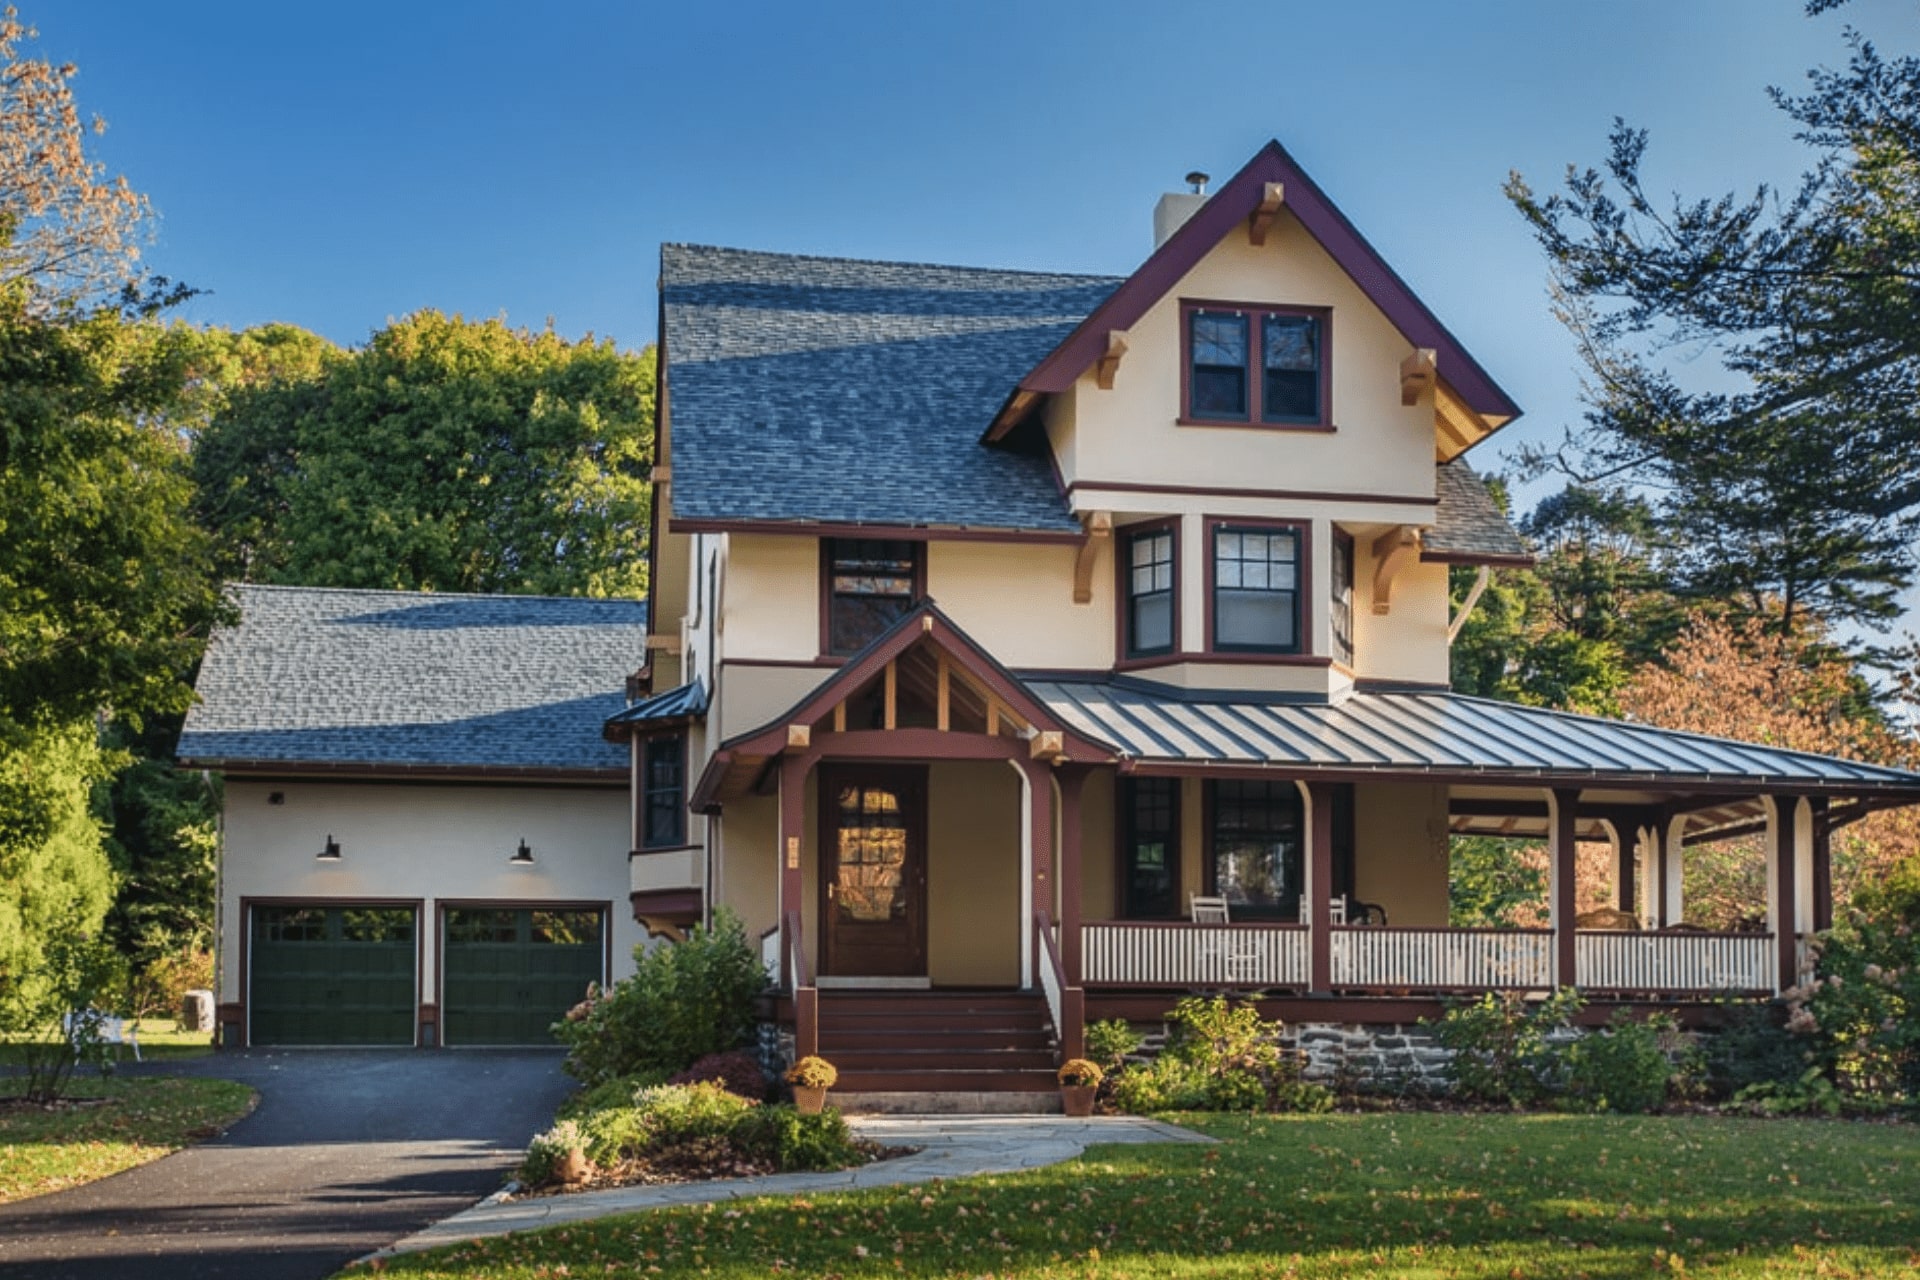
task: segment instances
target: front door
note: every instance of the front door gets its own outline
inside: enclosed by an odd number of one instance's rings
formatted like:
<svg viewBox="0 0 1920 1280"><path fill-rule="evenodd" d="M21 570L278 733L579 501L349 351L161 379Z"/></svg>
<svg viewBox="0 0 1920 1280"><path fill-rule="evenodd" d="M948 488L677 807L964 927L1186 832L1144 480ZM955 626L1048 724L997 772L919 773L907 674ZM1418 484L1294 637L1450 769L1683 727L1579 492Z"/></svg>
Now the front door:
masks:
<svg viewBox="0 0 1920 1280"><path fill-rule="evenodd" d="M828 767L821 770L821 917L825 922L822 974L852 977L922 977L926 976L925 769L892 766L888 767Z"/></svg>

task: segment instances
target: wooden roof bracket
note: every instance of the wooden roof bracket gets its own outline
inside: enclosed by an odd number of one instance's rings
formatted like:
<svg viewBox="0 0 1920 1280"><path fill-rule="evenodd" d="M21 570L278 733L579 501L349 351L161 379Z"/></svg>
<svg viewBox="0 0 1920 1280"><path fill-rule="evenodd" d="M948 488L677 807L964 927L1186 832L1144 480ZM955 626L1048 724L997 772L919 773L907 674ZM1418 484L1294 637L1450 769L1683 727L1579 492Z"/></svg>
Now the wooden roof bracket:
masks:
<svg viewBox="0 0 1920 1280"><path fill-rule="evenodd" d="M1248 232L1250 244L1257 247L1264 246L1268 233L1284 202L1284 183L1269 180L1264 184L1261 202L1249 217Z"/></svg>
<svg viewBox="0 0 1920 1280"><path fill-rule="evenodd" d="M1372 553L1376 563L1373 586L1372 612L1376 615L1390 614L1392 589L1395 580L1404 568L1417 561L1421 548L1420 532L1416 527L1401 525L1382 533L1372 544Z"/></svg>
<svg viewBox="0 0 1920 1280"><path fill-rule="evenodd" d="M1092 511L1081 517L1085 534L1078 546L1074 570L1073 603L1086 605L1092 601L1092 578L1100 544L1111 540L1113 526L1112 513L1108 511Z"/></svg>
<svg viewBox="0 0 1920 1280"><path fill-rule="evenodd" d="M1105 352L1097 359L1095 371L1097 385L1100 390L1111 390L1118 367L1128 348L1125 334L1119 330L1109 330Z"/></svg>
<svg viewBox="0 0 1920 1280"><path fill-rule="evenodd" d="M1400 363L1400 393L1403 406L1417 406L1421 393L1433 390L1437 377L1437 351L1432 348L1417 348Z"/></svg>

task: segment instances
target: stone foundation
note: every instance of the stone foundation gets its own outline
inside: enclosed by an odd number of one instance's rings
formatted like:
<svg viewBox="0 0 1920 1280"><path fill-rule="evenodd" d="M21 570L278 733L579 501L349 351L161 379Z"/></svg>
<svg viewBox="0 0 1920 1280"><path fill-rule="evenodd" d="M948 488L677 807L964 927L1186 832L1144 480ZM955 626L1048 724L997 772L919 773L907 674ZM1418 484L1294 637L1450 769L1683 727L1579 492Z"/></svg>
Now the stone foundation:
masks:
<svg viewBox="0 0 1920 1280"><path fill-rule="evenodd" d="M1341 1089L1393 1093L1439 1093L1449 1088L1445 1070L1453 1052L1440 1046L1429 1030L1417 1025L1379 1024L1300 1023L1287 1025L1281 1037L1282 1045L1303 1055L1304 1078Z"/></svg>

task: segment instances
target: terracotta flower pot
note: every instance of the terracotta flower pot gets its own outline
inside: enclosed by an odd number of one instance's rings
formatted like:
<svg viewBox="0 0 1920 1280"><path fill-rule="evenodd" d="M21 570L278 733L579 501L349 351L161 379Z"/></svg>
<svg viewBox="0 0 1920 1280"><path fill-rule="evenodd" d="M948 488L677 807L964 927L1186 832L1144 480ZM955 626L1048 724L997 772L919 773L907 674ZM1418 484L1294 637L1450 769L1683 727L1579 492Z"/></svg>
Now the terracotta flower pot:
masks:
<svg viewBox="0 0 1920 1280"><path fill-rule="evenodd" d="M584 1152L577 1147L567 1151L557 1171L558 1180L565 1185L576 1185L586 1180L591 1171L592 1167Z"/></svg>
<svg viewBox="0 0 1920 1280"><path fill-rule="evenodd" d="M824 1088L813 1088L796 1084L793 1088L795 1104L798 1111L804 1114L818 1114L822 1112L828 1090Z"/></svg>
<svg viewBox="0 0 1920 1280"><path fill-rule="evenodd" d="M1071 1117L1086 1117L1092 1115L1097 1091L1097 1086L1084 1086L1060 1085L1060 1092L1065 1114Z"/></svg>

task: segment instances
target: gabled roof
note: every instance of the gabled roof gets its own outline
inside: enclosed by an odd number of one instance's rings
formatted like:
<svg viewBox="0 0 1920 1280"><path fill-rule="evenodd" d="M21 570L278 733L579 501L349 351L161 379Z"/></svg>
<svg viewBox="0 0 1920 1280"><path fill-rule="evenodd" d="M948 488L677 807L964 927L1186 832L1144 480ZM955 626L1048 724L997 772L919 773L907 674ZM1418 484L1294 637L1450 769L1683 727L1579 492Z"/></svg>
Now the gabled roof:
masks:
<svg viewBox="0 0 1920 1280"><path fill-rule="evenodd" d="M1114 278L836 259L687 245L665 245L661 258L662 330L668 373L673 520L677 528L707 521L809 522L1080 533L1045 458L979 446L978 439L1020 373L1044 357L1120 282Z"/></svg>
<svg viewBox="0 0 1920 1280"><path fill-rule="evenodd" d="M645 660L645 606L633 601L237 585L230 588L239 606L239 622L214 632L196 684L200 702L188 714L176 753L184 765L234 770L327 769L371 773L414 771L625 774L628 752L602 738L602 724L624 708L625 678Z"/></svg>
<svg viewBox="0 0 1920 1280"><path fill-rule="evenodd" d="M1231 231L1244 224L1260 206L1270 183L1282 184L1285 206L1413 346L1435 350L1437 375L1473 411L1497 426L1522 412L1276 140L1268 143L1021 381L1013 397L1064 392L1106 352L1109 332L1128 330ZM1013 418L1003 413L986 435L992 440L1011 427Z"/></svg>
<svg viewBox="0 0 1920 1280"><path fill-rule="evenodd" d="M1485 484L1462 457L1438 466L1436 473L1437 504L1433 526L1423 535L1422 558L1430 561L1496 565L1531 565L1535 558L1495 502Z"/></svg>
<svg viewBox="0 0 1920 1280"><path fill-rule="evenodd" d="M1087 734L1113 742L1139 762L1288 766L1289 770L1351 776L1430 776L1454 781L1543 782L1658 788L1680 783L1745 792L1781 788L1852 795L1882 793L1920 801L1920 774L1824 756L1444 692L1357 692L1335 702L1235 692L1187 691L1118 676L1108 680L1032 679L1027 684L1060 719Z"/></svg>

